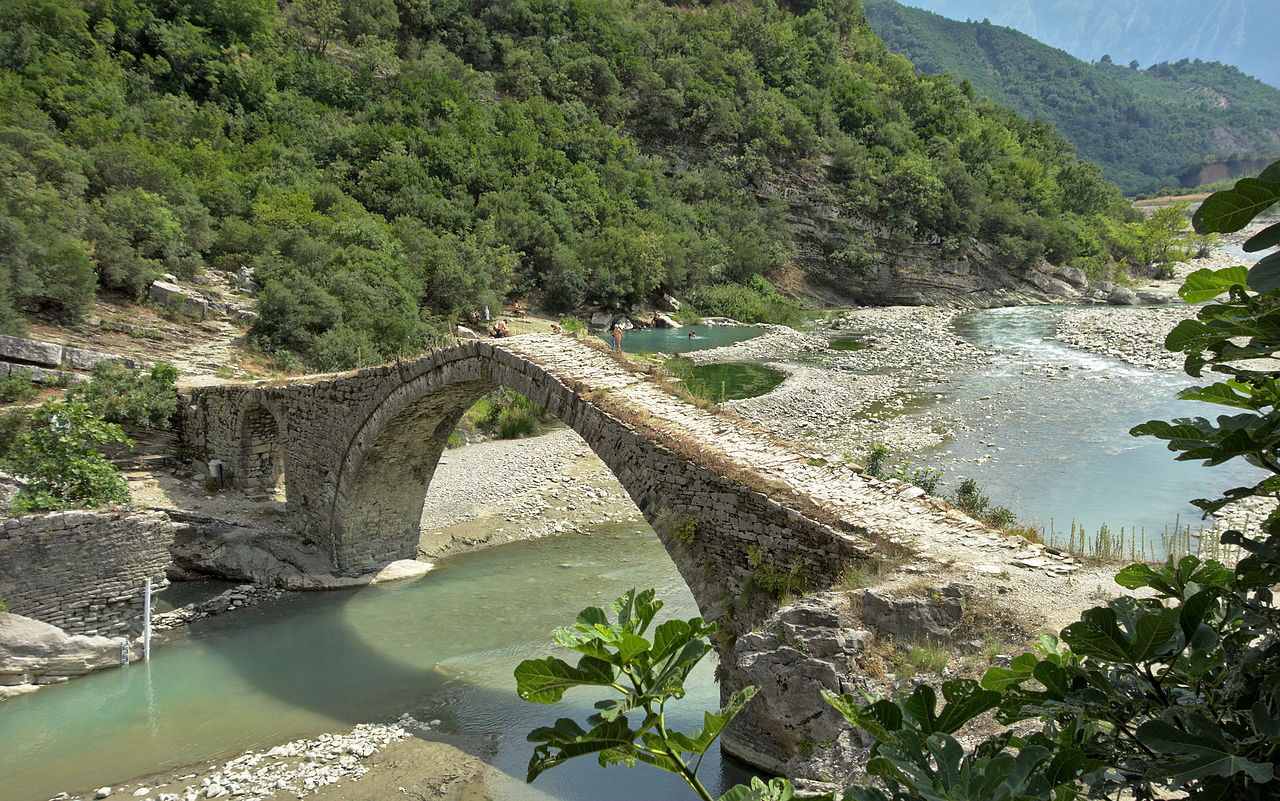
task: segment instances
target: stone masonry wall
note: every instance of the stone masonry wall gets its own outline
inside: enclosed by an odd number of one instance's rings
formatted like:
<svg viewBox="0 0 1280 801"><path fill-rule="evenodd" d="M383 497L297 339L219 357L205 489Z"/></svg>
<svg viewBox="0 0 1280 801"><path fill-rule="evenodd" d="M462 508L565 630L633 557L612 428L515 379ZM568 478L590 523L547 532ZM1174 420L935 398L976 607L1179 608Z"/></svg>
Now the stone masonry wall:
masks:
<svg viewBox="0 0 1280 801"><path fill-rule="evenodd" d="M721 693L729 694L743 684L729 644L763 620L770 606L764 593L746 591L764 573L795 574L812 587L832 582L852 562L878 558L873 536L856 520L837 530L719 473L708 453L695 448L677 453L644 428L642 412L632 423L612 411L608 393L640 386L637 376L577 342L557 339L532 358L497 344L474 340L409 362L279 383L192 388L185 402L184 426L186 442L207 458L219 458L245 475L253 448L244 442L247 417L268 409L278 428L290 525L299 533L330 545L336 571L361 572L416 554L424 497L447 439L463 412L485 392L499 385L518 391L573 428L613 472L657 534L706 617L721 624L720 655L725 674ZM747 709L737 729L754 742L767 725Z"/></svg>
<svg viewBox="0 0 1280 801"><path fill-rule="evenodd" d="M5 520L0 531L0 593L10 612L52 624L75 634L121 634L140 628L144 580L150 576L155 590L165 585L165 567L171 563L169 550L176 527L165 514L157 512L64 511Z"/></svg>

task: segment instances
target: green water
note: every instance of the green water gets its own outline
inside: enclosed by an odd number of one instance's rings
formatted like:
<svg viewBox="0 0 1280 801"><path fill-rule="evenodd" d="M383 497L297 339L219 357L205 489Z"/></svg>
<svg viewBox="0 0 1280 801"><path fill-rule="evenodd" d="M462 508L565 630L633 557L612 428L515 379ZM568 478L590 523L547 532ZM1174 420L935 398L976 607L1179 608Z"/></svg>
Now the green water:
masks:
<svg viewBox="0 0 1280 801"><path fill-rule="evenodd" d="M682 353L732 344L756 337L763 333L763 329L752 326L704 326L696 325L673 329L645 329L625 332L622 344L623 351L634 353ZM609 335L606 331L601 338L608 342ZM694 333L695 337L691 339L689 333Z"/></svg>
<svg viewBox="0 0 1280 801"><path fill-rule="evenodd" d="M829 350L844 351L853 351L865 349L871 347L869 343L853 337L838 337L830 340L827 347Z"/></svg>
<svg viewBox="0 0 1280 801"><path fill-rule="evenodd" d="M694 395L717 403L725 401L756 397L772 390L785 380L787 374L778 370L751 363L714 363L712 364L681 366L677 373L685 387Z"/></svg>
<svg viewBox="0 0 1280 801"><path fill-rule="evenodd" d="M309 594L213 620L193 629L189 638L156 648L150 664L103 672L6 702L0 708L0 800L33 801L64 791L76 792L207 759L217 759L410 711L420 719L441 718L444 730L494 735L498 750L487 782L494 799L641 799L688 797L682 783L655 770L602 769L586 758L549 772L530 787L522 781L531 746L523 740L528 731L563 716L586 717L595 697L584 693L553 707L529 704L516 698L512 670L520 660L549 654L548 635L555 627L571 621L584 605L604 605L628 588L654 586L668 603L663 615L687 617L698 614L688 590L651 530L633 524L500 547L446 560L422 580L354 591ZM701 710L719 706L710 659L695 674L676 718L687 728L701 723ZM741 781L742 774L721 762L718 752L709 757L700 774L719 787L722 771L730 771L729 784Z"/></svg>

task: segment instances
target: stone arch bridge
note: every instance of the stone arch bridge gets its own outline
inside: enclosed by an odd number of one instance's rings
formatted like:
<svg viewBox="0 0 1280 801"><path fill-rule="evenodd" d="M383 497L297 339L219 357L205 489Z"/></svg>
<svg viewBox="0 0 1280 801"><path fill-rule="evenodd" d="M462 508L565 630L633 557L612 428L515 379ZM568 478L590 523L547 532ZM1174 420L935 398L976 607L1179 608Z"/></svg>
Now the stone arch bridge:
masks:
<svg viewBox="0 0 1280 801"><path fill-rule="evenodd" d="M325 546L338 573L358 574L416 554L424 500L438 460L462 414L485 393L500 385L519 391L573 428L611 469L660 538L707 618L749 625L735 606L748 587L788 579L814 587L828 584L854 561L880 558L887 542L937 529L981 526L913 496L911 489L866 478L843 460L831 463L738 418L701 409L675 395L660 379L574 338L562 335L528 335L495 341L470 341L412 360L349 372L269 382L225 384L185 389L184 438L200 455L221 461L243 488L285 485L288 523L297 533Z"/></svg>

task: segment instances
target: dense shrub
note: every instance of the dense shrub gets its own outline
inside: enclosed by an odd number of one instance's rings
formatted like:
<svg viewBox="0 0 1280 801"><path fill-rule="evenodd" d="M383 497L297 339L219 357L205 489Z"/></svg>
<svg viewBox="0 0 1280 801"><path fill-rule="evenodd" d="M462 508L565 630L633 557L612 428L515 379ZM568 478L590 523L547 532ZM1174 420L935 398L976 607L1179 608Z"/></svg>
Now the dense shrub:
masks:
<svg viewBox="0 0 1280 801"><path fill-rule="evenodd" d="M797 302L780 294L764 279L758 275L752 276L746 285L726 284L691 290L686 297L702 316L723 316L747 323L769 323L788 324L793 323L800 317L800 310Z"/></svg>
<svg viewBox="0 0 1280 801"><path fill-rule="evenodd" d="M17 370L0 377L0 401L7 403L19 402L28 398L35 394L30 370Z"/></svg>
<svg viewBox="0 0 1280 801"><path fill-rule="evenodd" d="M128 504L129 494L125 480L98 449L107 444L130 444L119 425L103 421L82 401L49 401L33 412L8 449L2 462L5 468L28 479L28 486L13 502L11 507L15 515L71 507L93 508L114 504Z"/></svg>
<svg viewBox="0 0 1280 801"><path fill-rule="evenodd" d="M145 372L123 366L114 362L105 362L95 366L90 383L72 388L67 394L68 399L81 400L93 414L110 423L128 424L145 428L166 428L170 426L177 410L177 397L174 387L179 372L171 365L161 362Z"/></svg>

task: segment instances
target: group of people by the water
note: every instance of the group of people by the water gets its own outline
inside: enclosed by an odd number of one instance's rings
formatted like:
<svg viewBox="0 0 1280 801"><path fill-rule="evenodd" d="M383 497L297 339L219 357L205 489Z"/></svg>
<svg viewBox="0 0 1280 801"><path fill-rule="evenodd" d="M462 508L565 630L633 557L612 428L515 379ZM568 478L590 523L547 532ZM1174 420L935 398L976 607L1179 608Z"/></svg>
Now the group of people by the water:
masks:
<svg viewBox="0 0 1280 801"><path fill-rule="evenodd" d="M492 338L505 338L513 335L508 326L505 318L500 318L490 325L490 334ZM620 322L615 321L610 331L609 342L612 350L620 352L624 334ZM553 333L563 333L563 325L559 322L551 322L551 329ZM653 327L658 327L659 313L655 311L652 320ZM700 337L695 330L689 330L688 339L696 339ZM524 311L521 304L517 303L517 309L527 315ZM641 328L649 328L648 324L641 323ZM488 313L488 306L484 310L487 319Z"/></svg>

